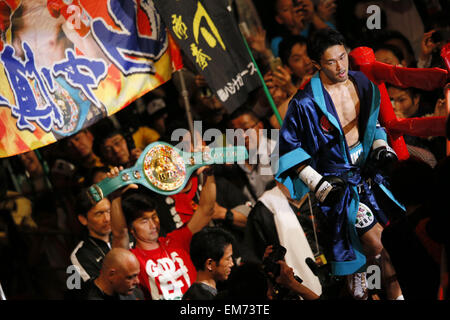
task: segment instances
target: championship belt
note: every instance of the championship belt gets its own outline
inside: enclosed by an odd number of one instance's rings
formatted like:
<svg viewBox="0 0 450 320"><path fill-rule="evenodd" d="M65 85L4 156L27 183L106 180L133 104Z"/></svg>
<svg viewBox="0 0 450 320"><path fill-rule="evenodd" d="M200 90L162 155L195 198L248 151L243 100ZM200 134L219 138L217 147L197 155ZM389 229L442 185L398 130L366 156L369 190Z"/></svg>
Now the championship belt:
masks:
<svg viewBox="0 0 450 320"><path fill-rule="evenodd" d="M213 148L207 151L190 153L182 151L169 144L159 141L150 144L146 147L133 167L121 171L117 177L111 178L106 178L98 183L90 186L88 192L94 204L98 202L116 190L128 184L139 184L157 193L165 195L171 195L179 193L185 186L193 172L199 168L207 165L216 164L231 163L239 161L243 161L249 157L245 146L217 148Z"/></svg>

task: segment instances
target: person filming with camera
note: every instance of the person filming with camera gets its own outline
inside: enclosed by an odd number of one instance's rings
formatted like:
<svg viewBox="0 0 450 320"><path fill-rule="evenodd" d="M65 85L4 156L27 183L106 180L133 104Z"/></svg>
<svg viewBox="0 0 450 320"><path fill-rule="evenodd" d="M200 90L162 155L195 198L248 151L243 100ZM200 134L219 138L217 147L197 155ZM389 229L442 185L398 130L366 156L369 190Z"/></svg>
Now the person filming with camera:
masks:
<svg viewBox="0 0 450 320"><path fill-rule="evenodd" d="M269 300L287 300L291 299L294 300L299 298L305 300L316 300L321 297L315 293L304 285L302 283L303 281L296 275L295 275L293 270L284 260L284 255L287 250L283 247L278 245L276 246L271 245L266 248L263 260L263 268L269 280L269 283L267 295Z"/></svg>

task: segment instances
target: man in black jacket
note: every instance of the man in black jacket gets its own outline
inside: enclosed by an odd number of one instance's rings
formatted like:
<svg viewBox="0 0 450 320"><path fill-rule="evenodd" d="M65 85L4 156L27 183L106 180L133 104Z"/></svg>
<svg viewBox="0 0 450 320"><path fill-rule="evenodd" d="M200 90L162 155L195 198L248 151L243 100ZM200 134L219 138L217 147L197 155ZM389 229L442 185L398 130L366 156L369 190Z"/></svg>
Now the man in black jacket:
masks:
<svg viewBox="0 0 450 320"><path fill-rule="evenodd" d="M143 300L143 295L138 286L139 282L138 277L140 269L139 261L129 250L121 248L114 248L108 252L105 257L98 277L90 280L83 284L80 290L73 291L67 298L78 300L107 300L111 301L120 300Z"/></svg>
<svg viewBox="0 0 450 320"><path fill-rule="evenodd" d="M88 233L81 242L74 249L70 257L72 264L77 267L83 281L87 281L91 278L96 278L99 274L102 264L104 258L111 248L110 239L111 230L110 209L111 203L106 197L95 205L92 205L85 189L78 195L76 203L76 211L80 223L87 228Z"/></svg>

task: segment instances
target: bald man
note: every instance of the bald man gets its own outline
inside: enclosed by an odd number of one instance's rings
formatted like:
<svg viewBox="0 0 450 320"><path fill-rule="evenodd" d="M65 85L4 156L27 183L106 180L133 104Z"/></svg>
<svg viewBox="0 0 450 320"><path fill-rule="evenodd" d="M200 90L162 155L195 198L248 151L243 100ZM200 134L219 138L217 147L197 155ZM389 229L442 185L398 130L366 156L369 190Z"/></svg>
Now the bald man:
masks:
<svg viewBox="0 0 450 320"><path fill-rule="evenodd" d="M113 248L105 256L99 276L94 280L87 282L84 291L83 298L87 300L140 300L143 298L142 293L138 288L139 281L138 276L140 269L139 261L137 259L129 250L120 248Z"/></svg>

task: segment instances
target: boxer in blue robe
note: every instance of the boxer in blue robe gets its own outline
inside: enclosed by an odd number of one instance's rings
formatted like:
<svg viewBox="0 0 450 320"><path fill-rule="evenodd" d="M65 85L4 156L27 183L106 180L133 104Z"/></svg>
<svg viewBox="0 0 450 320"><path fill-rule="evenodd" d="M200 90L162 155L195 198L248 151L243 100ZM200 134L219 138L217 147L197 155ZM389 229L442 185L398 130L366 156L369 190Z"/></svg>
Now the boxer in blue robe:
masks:
<svg viewBox="0 0 450 320"><path fill-rule="evenodd" d="M371 209L380 224L385 225L389 219L388 210L404 210L403 206L397 202L387 187L386 179L379 171L368 176L364 169L370 158L374 141L386 141L386 133L378 124L380 97L378 88L361 72L348 71L348 78L355 85L360 105L358 120L359 139L360 143L353 149L347 145L346 137L331 97L323 85L318 72L304 89L298 92L291 101L280 132L278 170L275 178L286 186L294 199L301 199L310 189L294 170L301 164L306 164L325 177L336 176L345 181L345 187L338 200L333 204L318 203L323 212L334 227L333 244L332 271L334 275L347 275L363 271L366 261L355 225L361 202Z"/></svg>

